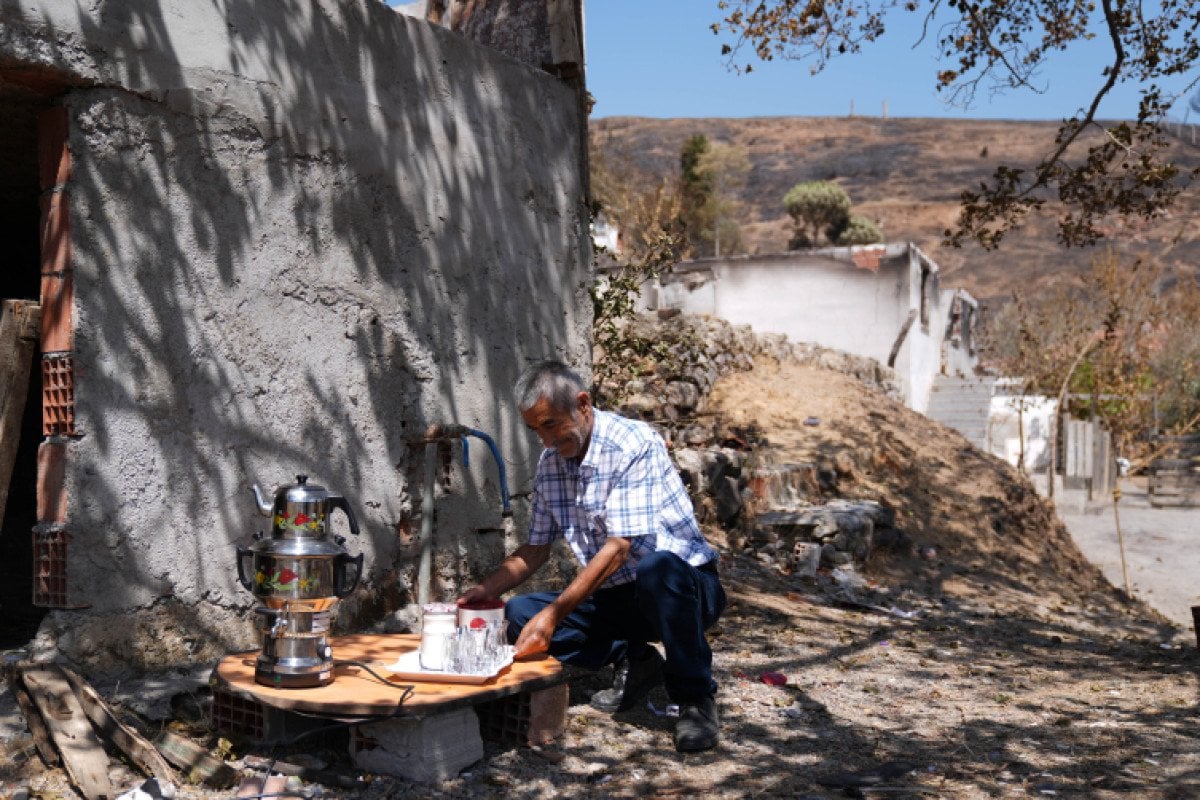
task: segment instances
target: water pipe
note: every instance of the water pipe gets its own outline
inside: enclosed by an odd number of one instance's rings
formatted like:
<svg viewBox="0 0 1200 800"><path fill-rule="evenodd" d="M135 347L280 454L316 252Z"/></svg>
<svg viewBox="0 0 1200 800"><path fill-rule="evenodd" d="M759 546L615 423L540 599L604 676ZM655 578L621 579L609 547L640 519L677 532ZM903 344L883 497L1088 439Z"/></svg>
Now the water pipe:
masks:
<svg viewBox="0 0 1200 800"><path fill-rule="evenodd" d="M423 438L409 442L414 445L421 444L425 445L422 515L417 583L418 593L417 602L422 606L429 602L433 554L434 491L436 480L436 468L439 442L461 438L463 446L463 467L469 466L468 436L474 436L487 444L497 464L502 501L502 513L506 534L510 532L512 524L511 502L504 461L494 440L486 433L457 424L430 426Z"/></svg>
<svg viewBox="0 0 1200 800"><path fill-rule="evenodd" d="M463 450L463 462L464 468L469 467L469 457L468 436L473 436L482 440L487 444L497 465L502 499L502 517L512 517L512 512L509 491L506 478L506 468L496 443L488 434L474 429L466 429L465 434L462 438Z"/></svg>

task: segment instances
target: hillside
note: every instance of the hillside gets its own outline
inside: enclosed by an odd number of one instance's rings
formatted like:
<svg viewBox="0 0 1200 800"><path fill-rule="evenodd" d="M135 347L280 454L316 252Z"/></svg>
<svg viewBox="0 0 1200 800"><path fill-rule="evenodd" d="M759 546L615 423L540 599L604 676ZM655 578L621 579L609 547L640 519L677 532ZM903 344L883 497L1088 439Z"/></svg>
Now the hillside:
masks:
<svg viewBox="0 0 1200 800"><path fill-rule="evenodd" d="M973 245L956 250L941 245L941 234L957 217L959 193L984 181L998 164L1031 165L1053 141L1056 123L975 120L840 118L659 119L615 117L591 120L591 137L615 160L627 159L640 168L662 175L677 175L680 149L687 138L697 133L745 147L753 167L743 194L743 234L750 251L777 252L784 249L791 230L781 200L791 186L805 180L834 180L846 189L859 212L879 221L888 240L913 240L942 266L949 285L964 287L981 299L1007 298L1017 286L1031 287L1086 272L1095 249L1064 249L1056 242L1054 220L1049 212L1009 238L998 252L988 253ZM1128 227L1115 224L1103 247L1112 246L1116 251L1154 259L1190 272L1200 260L1200 232L1193 223L1200 206L1195 190L1187 193L1168 219ZM1200 166L1200 148L1173 139L1173 159L1186 170Z"/></svg>

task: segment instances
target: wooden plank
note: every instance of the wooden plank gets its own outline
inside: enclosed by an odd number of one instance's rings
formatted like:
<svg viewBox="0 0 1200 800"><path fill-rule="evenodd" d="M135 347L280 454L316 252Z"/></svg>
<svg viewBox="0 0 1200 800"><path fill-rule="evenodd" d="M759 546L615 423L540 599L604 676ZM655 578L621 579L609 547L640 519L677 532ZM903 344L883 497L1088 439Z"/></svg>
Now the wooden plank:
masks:
<svg viewBox="0 0 1200 800"><path fill-rule="evenodd" d="M48 728L37 709L31 696L21 680L15 665L7 665L4 671L6 679L18 703L42 759L48 767L61 765L61 759L52 742Z"/></svg>
<svg viewBox="0 0 1200 800"><path fill-rule="evenodd" d="M116 797L108 776L109 760L83 709L65 677L56 668L45 666L22 668L21 677L39 710L60 753L69 778L86 800L99 800Z"/></svg>
<svg viewBox="0 0 1200 800"><path fill-rule="evenodd" d="M16 458L34 354L37 350L41 306L36 301L18 300L3 300L0 306L0 520L3 519Z"/></svg>
<svg viewBox="0 0 1200 800"><path fill-rule="evenodd" d="M180 769L189 783L203 783L211 787L224 789L233 785L239 777L237 772L231 767L199 745L184 737L165 729L153 742L165 759Z"/></svg>
<svg viewBox="0 0 1200 800"><path fill-rule="evenodd" d="M115 745L148 776L156 778L162 783L175 783L176 779L170 767L151 743L117 718L110 707L80 675L70 668L60 667L93 726L102 736Z"/></svg>

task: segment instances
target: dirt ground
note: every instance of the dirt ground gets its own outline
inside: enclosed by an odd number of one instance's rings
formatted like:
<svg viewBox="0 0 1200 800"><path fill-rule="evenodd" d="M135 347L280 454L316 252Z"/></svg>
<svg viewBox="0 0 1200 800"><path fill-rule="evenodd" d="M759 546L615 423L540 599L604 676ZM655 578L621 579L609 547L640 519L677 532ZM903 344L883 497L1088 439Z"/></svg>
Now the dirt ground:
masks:
<svg viewBox="0 0 1200 800"><path fill-rule="evenodd" d="M304 791L339 797L777 797L800 798L1200 798L1200 737L1196 639L1137 601L1127 599L1084 559L1050 506L1014 470L972 448L964 439L835 372L761 364L755 371L722 380L711 397L711 408L738 424L758 424L779 462L850 458L855 468L839 485L842 496L883 501L893 507L907 543L876 551L864 571L867 583L853 588L825 573L809 579L788 577L731 548L720 530L709 533L722 552L722 577L732 600L728 611L712 631L724 741L710 753L681 756L671 748L672 719L644 708L611 716L590 709L585 700L604 675L574 683L568 732L559 745L541 750L489 746L486 758L455 779L430 787L377 776L351 790L307 782ZM61 773L38 771L36 757L20 768L10 763L0 780L67 795ZM343 744L334 739L301 752L350 775ZM179 798L229 796L184 786ZM666 697L655 693L649 701L661 708Z"/></svg>

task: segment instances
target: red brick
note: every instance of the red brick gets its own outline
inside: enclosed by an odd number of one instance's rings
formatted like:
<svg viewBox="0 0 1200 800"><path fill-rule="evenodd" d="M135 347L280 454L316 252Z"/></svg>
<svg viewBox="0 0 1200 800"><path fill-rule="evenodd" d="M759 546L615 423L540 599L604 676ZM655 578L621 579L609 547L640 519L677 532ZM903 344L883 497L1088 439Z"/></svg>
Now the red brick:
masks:
<svg viewBox="0 0 1200 800"><path fill-rule="evenodd" d="M853 251L851 257L853 262L857 267L874 271L878 271L884 250L880 248L873 248Z"/></svg>
<svg viewBox="0 0 1200 800"><path fill-rule="evenodd" d="M62 525L38 525L33 532L33 574L32 605L36 607L61 608L69 607L67 597L67 549L70 536Z"/></svg>
<svg viewBox="0 0 1200 800"><path fill-rule="evenodd" d="M76 435L75 421L74 374L74 359L67 353L44 356L41 363L42 371L42 403L43 435L49 436L60 435L69 436Z"/></svg>
<svg viewBox="0 0 1200 800"><path fill-rule="evenodd" d="M38 155L40 188L45 191L66 183L70 176L71 168L71 160L67 144L68 130L68 113L66 107L54 107L41 112L38 117Z"/></svg>
<svg viewBox="0 0 1200 800"><path fill-rule="evenodd" d="M37 518L39 523L66 523L67 507L66 470L69 443L64 442L42 442L38 450L37 499Z"/></svg>
<svg viewBox="0 0 1200 800"><path fill-rule="evenodd" d="M71 268L71 231L67 192L56 192L42 197L41 277L41 348L43 352L60 352L72 349L73 278Z"/></svg>

